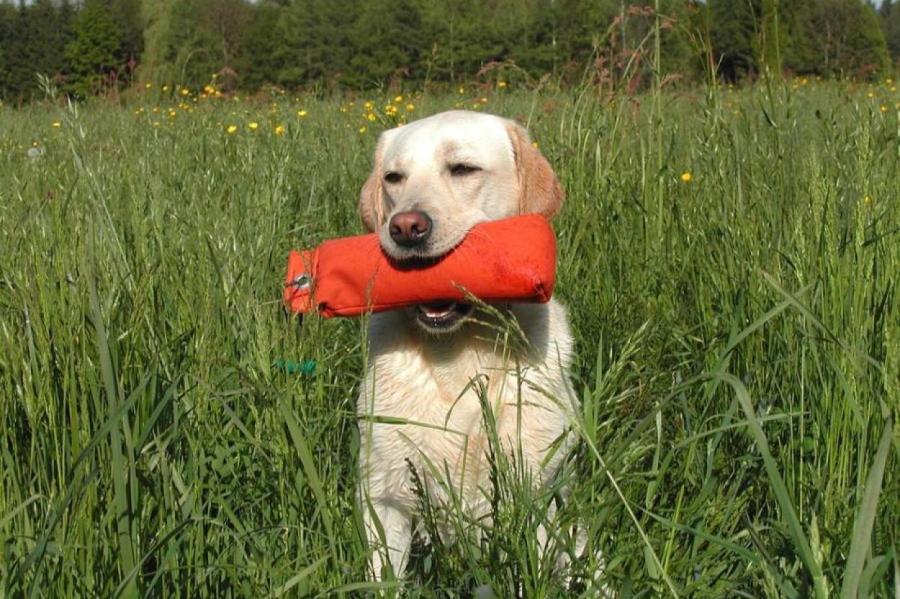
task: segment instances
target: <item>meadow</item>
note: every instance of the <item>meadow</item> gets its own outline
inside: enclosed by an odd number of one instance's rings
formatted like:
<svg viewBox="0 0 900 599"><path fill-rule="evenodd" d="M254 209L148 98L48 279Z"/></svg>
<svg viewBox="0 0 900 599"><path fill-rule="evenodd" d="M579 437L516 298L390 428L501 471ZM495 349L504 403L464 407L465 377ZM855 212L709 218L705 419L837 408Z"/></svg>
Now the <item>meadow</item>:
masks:
<svg viewBox="0 0 900 599"><path fill-rule="evenodd" d="M396 91L327 100L276 93L248 98L217 97L215 90L144 89L119 103L98 100L74 107L52 101L0 111L0 597L207 597L360 596L379 591L414 597L596 597L589 581L605 559L600 579L623 597L890 597L900 588L897 414L900 407L900 100L894 83L859 84L795 80L741 89L725 87L632 96L494 85L427 92ZM360 511L354 500L358 438L354 408L365 352L365 320L287 319L279 304L287 251L362 230L355 206L380 129L456 106L520 118L558 172L568 198L554 224L559 242L558 296L568 307L579 346L574 382L583 407L573 425L581 441L566 470L572 494L559 519L587 525L592 553L575 563L571 588L535 552L535 529L553 497L527 490L513 464L496 461L494 527L487 531L454 510L425 506L424 528L439 517L454 522L458 537L418 544L407 582L366 583Z"/></svg>

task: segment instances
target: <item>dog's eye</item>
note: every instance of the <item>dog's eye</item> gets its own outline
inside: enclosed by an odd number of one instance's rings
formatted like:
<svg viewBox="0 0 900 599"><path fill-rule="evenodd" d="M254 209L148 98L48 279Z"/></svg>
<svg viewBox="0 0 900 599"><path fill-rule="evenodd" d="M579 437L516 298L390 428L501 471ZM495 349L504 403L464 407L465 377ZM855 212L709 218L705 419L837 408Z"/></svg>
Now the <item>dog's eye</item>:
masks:
<svg viewBox="0 0 900 599"><path fill-rule="evenodd" d="M450 166L450 172L452 176L465 176L476 172L482 170L482 169L476 166L459 163Z"/></svg>
<svg viewBox="0 0 900 599"><path fill-rule="evenodd" d="M391 171L384 175L384 180L388 183L394 184L399 183L403 180L403 175L400 173Z"/></svg>

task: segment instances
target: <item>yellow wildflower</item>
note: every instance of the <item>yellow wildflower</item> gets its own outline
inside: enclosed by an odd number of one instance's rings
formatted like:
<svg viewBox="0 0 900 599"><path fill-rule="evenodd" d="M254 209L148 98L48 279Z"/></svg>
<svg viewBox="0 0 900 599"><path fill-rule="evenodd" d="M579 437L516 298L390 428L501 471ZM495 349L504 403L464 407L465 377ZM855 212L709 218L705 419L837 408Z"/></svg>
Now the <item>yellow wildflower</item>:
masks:
<svg viewBox="0 0 900 599"><path fill-rule="evenodd" d="M364 125L359 128L358 131L360 134L364 134L367 130L367 127Z"/></svg>
<svg viewBox="0 0 900 599"><path fill-rule="evenodd" d="M174 118L177 114L175 110L174 109L170 109L168 113L169 117Z"/></svg>
<svg viewBox="0 0 900 599"><path fill-rule="evenodd" d="M258 123L254 121L249 123L248 126L251 131L256 131L258 127Z"/></svg>
<svg viewBox="0 0 900 599"><path fill-rule="evenodd" d="M507 82L503 80L499 80L501 81L498 81L497 86L499 88L506 88L507 86Z"/></svg>
<svg viewBox="0 0 900 599"><path fill-rule="evenodd" d="M483 97L479 99L482 104L486 104L488 102L488 98L484 97Z"/></svg>
<svg viewBox="0 0 900 599"><path fill-rule="evenodd" d="M163 85L162 90L165 92L169 91L169 87L168 84L164 84L166 85Z"/></svg>
<svg viewBox="0 0 900 599"><path fill-rule="evenodd" d="M182 88L180 92L182 96L186 96L190 95L190 92L188 88Z"/></svg>
<svg viewBox="0 0 900 599"><path fill-rule="evenodd" d="M881 105L880 107L880 111L883 113L887 112L888 109L886 105Z"/></svg>
<svg viewBox="0 0 900 599"><path fill-rule="evenodd" d="M464 94L465 92L465 88L461 86L461 87L458 88L458 93L460 94Z"/></svg>
<svg viewBox="0 0 900 599"><path fill-rule="evenodd" d="M539 143L537 141L533 141L531 145L535 148L537 148L539 147Z"/></svg>
<svg viewBox="0 0 900 599"><path fill-rule="evenodd" d="M232 124L228 126L226 130L228 134L233 134L238 130L237 126Z"/></svg>
<svg viewBox="0 0 900 599"><path fill-rule="evenodd" d="M373 110L371 109L375 106L374 105L371 101L366 101L363 106L366 110Z"/></svg>
<svg viewBox="0 0 900 599"><path fill-rule="evenodd" d="M297 116L300 118L304 118L306 117L308 113L307 110L303 109L297 112Z"/></svg>
<svg viewBox="0 0 900 599"><path fill-rule="evenodd" d="M61 127L61 123L58 121L54 121L51 126L54 128L59 128Z"/></svg>
<svg viewBox="0 0 900 599"><path fill-rule="evenodd" d="M403 97L402 95L398 95L394 98L394 102L400 104L398 103L402 103L403 99Z"/></svg>
<svg viewBox="0 0 900 599"><path fill-rule="evenodd" d="M283 135L285 131L285 127L280 124L275 127L274 131L276 135Z"/></svg>
<svg viewBox="0 0 900 599"><path fill-rule="evenodd" d="M687 183L691 182L693 177L691 172L690 171L686 171L681 174L680 179L682 182Z"/></svg>
<svg viewBox="0 0 900 599"><path fill-rule="evenodd" d="M865 195L863 200L864 204L869 205L872 203L872 200L870 196L869 195Z"/></svg>
<svg viewBox="0 0 900 599"><path fill-rule="evenodd" d="M371 123L372 122L376 120L376 118L375 114L370 112L366 115L367 121L368 119Z"/></svg>
<svg viewBox="0 0 900 599"><path fill-rule="evenodd" d="M407 112L411 112L415 110L415 105L412 103L408 103L405 108Z"/></svg>
<svg viewBox="0 0 900 599"><path fill-rule="evenodd" d="M148 89L152 88L152 84L151 82L147 82L146 84L145 82L145 88Z"/></svg>

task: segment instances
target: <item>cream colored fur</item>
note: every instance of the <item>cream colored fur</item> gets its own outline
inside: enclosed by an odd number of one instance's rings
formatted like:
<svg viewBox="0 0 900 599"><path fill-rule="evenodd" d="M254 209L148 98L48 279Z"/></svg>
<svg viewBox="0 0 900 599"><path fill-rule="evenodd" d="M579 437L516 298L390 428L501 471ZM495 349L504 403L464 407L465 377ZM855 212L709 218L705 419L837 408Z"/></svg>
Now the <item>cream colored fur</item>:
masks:
<svg viewBox="0 0 900 599"><path fill-rule="evenodd" d="M487 514L488 467L482 410L473 380L478 377L485 384L502 446L513 455L519 452L538 485L553 478L570 442L568 429L575 400L567 376L574 346L564 307L555 300L543 305L519 304L508 306L527 340L527 349L515 353L494 339L489 328L469 321L451 333L437 335L424 331L415 321L414 308L378 314L371 318L367 371L358 398L361 438L359 492L372 559L372 575L379 580L388 564L399 577L406 566L417 502L411 482L409 464L433 483L426 486L436 502L446 500L445 484L452 485L474 516ZM426 211L434 221L433 240L426 255L437 256L454 247L476 223L531 211L552 216L562 204L563 194L553 170L519 125L499 117L462 110L439 114L383 133L376 148L373 172L362 188L359 211L367 228L380 234L384 250L399 258L424 254L394 245L385 224L393 213L414 209ZM460 177L453 174L453 165L463 164L481 169ZM400 181L387 182L386 173L399 174ZM376 520L385 534L382 540Z"/></svg>

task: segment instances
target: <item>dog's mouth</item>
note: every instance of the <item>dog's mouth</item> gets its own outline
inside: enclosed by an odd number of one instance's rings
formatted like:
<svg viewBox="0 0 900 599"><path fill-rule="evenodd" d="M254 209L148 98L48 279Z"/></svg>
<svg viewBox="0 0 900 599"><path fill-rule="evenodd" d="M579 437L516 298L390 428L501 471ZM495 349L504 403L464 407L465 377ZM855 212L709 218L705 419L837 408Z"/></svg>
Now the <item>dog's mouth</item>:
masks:
<svg viewBox="0 0 900 599"><path fill-rule="evenodd" d="M427 330L431 332L447 332L454 329L457 325L461 324L466 317L470 316L474 309L472 304L457 302L443 301L420 304L415 307L415 314L417 322Z"/></svg>

